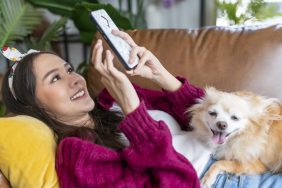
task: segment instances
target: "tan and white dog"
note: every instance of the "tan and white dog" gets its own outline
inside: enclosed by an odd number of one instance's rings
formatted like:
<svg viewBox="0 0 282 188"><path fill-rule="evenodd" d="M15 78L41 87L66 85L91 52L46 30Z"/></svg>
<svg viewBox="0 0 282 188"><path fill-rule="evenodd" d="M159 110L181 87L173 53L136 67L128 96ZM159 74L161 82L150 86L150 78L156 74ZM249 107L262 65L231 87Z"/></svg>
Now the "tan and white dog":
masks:
<svg viewBox="0 0 282 188"><path fill-rule="evenodd" d="M199 142L209 150L218 161L213 164L201 180L202 187L211 187L219 173L226 172L237 174L247 174L245 175L258 174L266 171L277 172L281 172L282 168L282 123L281 119L282 107L278 100L274 99L269 99L247 92L228 93L219 91L213 88L206 88L206 95L195 104L187 110L191 116L191 125L194 129L193 133L197 136Z"/></svg>
<svg viewBox="0 0 282 188"><path fill-rule="evenodd" d="M198 100L198 103L189 108L187 112L191 118L190 125L194 131L182 131L176 121L172 116L165 112L157 110L147 110L153 119L165 121L172 135L172 139L174 148L191 162L200 177L212 154L218 161L213 164L205 174L201 181L202 187L211 187L219 173L226 172L237 174L258 174L267 171L280 172L282 168L282 120L281 115L282 111L282 107L277 99L269 99L247 92L230 93L219 91L213 88L206 88L204 97ZM120 111L119 107L114 105L112 110Z"/></svg>

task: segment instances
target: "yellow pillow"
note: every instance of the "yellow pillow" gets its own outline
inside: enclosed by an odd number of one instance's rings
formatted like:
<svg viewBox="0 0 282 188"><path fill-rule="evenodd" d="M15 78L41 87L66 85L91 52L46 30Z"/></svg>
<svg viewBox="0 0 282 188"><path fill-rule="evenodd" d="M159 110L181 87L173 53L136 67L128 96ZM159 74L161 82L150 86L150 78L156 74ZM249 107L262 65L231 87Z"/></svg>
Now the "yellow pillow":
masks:
<svg viewBox="0 0 282 188"><path fill-rule="evenodd" d="M45 188L59 187L57 176L55 169L55 160L56 144L53 132L42 122L34 118L27 116L18 116L14 117L10 117L0 118L0 168L2 172L9 180L12 187L29 188L40 188L47 187Z"/></svg>

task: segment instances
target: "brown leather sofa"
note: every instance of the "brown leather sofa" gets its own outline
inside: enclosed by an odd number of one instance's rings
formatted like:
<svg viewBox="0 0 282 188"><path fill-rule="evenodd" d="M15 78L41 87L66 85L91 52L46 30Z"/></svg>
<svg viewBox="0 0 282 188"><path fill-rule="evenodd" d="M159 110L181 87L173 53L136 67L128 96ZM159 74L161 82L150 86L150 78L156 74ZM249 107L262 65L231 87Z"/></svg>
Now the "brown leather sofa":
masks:
<svg viewBox="0 0 282 188"><path fill-rule="evenodd" d="M282 25L276 25L272 26L264 26L262 27L254 26L230 28L218 27L211 27L187 30L182 29L144 30L140 30L128 31L138 45L145 47L153 52L167 69L173 74L186 77L192 84L200 86L214 86L218 89L226 91L247 90L270 97L282 98ZM103 87L98 76L90 63L87 79L90 92L96 95L100 92ZM131 80L144 87L158 89L155 85L145 80L134 78ZM6 183L1 183L4 177L0 175L0 187L4 188ZM116 62L116 65L121 68L120 63Z"/></svg>
<svg viewBox="0 0 282 188"><path fill-rule="evenodd" d="M143 30L135 30L129 32L137 44L145 47L154 53L168 70L175 75L185 76L192 84L200 86L213 86L221 90L227 91L248 90L266 96L282 99L282 25L275 25L273 26L254 26L230 28L231 27L211 27L187 30L183 29ZM99 81L99 77L95 72L94 67L89 66L88 82L91 92L97 94L103 87ZM133 81L145 87L152 88L158 88L147 81L135 78L134 77ZM116 66L121 67L120 63L116 62Z"/></svg>

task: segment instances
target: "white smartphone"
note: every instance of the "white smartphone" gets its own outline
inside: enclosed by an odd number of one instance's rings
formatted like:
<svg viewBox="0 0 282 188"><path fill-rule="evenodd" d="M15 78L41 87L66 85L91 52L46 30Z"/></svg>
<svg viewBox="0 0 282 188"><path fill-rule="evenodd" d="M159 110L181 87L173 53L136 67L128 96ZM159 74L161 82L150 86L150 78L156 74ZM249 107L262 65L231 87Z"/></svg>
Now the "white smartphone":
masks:
<svg viewBox="0 0 282 188"><path fill-rule="evenodd" d="M119 59L126 69L129 70L133 69L137 66L139 58L137 57L134 63L130 64L128 63L129 61L130 53L132 48L131 47L126 41L119 37L114 35L110 32L114 29L118 30L118 28L104 9L98 9L100 10L93 11L91 12L91 16L96 24L98 30L102 35Z"/></svg>

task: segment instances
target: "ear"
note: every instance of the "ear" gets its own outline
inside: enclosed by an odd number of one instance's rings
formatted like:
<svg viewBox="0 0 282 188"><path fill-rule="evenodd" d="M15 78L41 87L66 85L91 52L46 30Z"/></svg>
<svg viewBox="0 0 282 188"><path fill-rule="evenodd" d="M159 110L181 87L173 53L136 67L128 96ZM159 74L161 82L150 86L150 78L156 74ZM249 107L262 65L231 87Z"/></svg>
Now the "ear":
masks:
<svg viewBox="0 0 282 188"><path fill-rule="evenodd" d="M204 99L206 100L213 99L217 99L219 95L221 92L221 91L215 89L217 88L211 87L205 87L205 95Z"/></svg>
<svg viewBox="0 0 282 188"><path fill-rule="evenodd" d="M192 117L193 115L196 111L200 111L203 107L203 105L204 99L202 98L198 98L200 99L197 99L196 103L188 108L189 109L186 109L185 113L188 117Z"/></svg>
<svg viewBox="0 0 282 188"><path fill-rule="evenodd" d="M282 113L282 107L281 103L278 99L274 98L265 98L261 96L260 96L253 98L256 100L253 100L254 108L256 112L254 113L261 114L263 118L263 119L272 121L275 120L282 120L281 111Z"/></svg>
<svg viewBox="0 0 282 188"><path fill-rule="evenodd" d="M193 105L186 110L185 113L189 115L187 116L193 116L193 114L202 110L205 108L206 104L210 103L210 101L217 98L218 94L219 91L217 90L213 87L205 87L205 94L202 98L198 98L196 101L196 104Z"/></svg>
<svg viewBox="0 0 282 188"><path fill-rule="evenodd" d="M211 95L216 93L217 92L218 92L215 87L209 86L208 86L204 88L206 94Z"/></svg>
<svg viewBox="0 0 282 188"><path fill-rule="evenodd" d="M282 120L281 111L282 113L282 107L281 103L278 99L272 98L268 98L270 99L265 99L265 105L264 103L265 107L265 108L264 112L268 115L270 115L270 118L273 120Z"/></svg>
<svg viewBox="0 0 282 188"><path fill-rule="evenodd" d="M279 115L281 110L281 104L279 100L275 98L267 98L263 96L254 94L254 93L247 91L239 91L241 92L236 92L236 95L238 95L248 100L252 105L255 111L255 109L257 109L257 113L261 113L268 117L273 116Z"/></svg>

